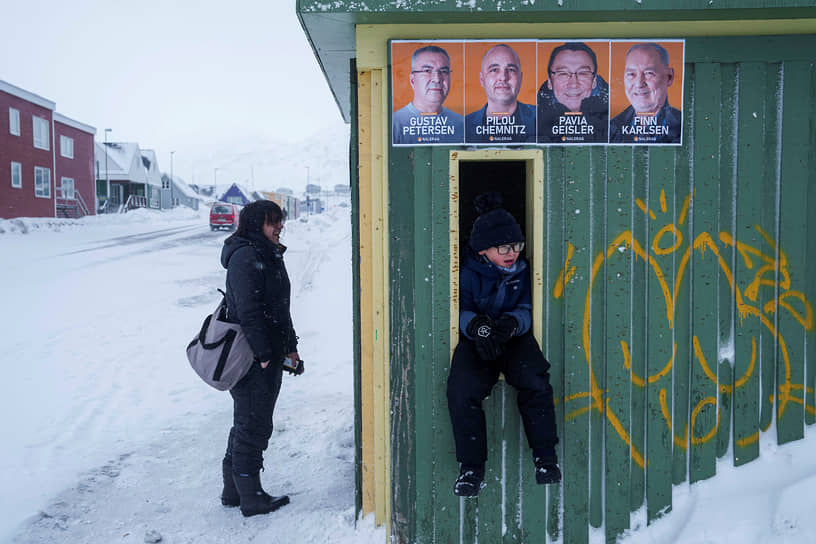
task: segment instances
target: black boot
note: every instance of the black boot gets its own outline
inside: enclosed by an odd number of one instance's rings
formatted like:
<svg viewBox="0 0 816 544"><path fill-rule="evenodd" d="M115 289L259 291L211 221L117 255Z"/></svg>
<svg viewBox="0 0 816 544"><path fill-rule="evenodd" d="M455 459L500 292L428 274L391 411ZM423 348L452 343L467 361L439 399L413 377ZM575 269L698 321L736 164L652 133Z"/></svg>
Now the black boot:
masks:
<svg viewBox="0 0 816 544"><path fill-rule="evenodd" d="M562 478L561 472L555 456L545 456L543 457L535 457L534 461L536 469L535 475L537 484L543 484L541 485L556 483L560 482Z"/></svg>
<svg viewBox="0 0 816 544"><path fill-rule="evenodd" d="M240 506L241 512L245 517L272 512L289 503L289 497L285 495L277 497L268 495L262 488L259 473L244 475L234 474L233 477L236 488L240 497Z"/></svg>
<svg viewBox="0 0 816 544"><path fill-rule="evenodd" d="M222 505L226 506L235 507L240 506L240 497L234 483L232 469L232 463L225 458L222 461L222 469L223 489L221 495L221 499Z"/></svg>
<svg viewBox="0 0 816 544"><path fill-rule="evenodd" d="M458 496L469 497L476 497L484 485L483 481L484 477L484 465L470 465L462 464L460 467L460 473L454 485L454 494Z"/></svg>

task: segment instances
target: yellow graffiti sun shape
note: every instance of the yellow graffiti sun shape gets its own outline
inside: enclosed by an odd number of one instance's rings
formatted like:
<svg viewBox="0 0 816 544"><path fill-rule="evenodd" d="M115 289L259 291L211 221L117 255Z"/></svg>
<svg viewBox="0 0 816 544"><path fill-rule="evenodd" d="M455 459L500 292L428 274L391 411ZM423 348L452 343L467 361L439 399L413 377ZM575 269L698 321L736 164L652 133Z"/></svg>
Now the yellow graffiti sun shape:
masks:
<svg viewBox="0 0 816 544"><path fill-rule="evenodd" d="M753 278L743 291L735 284L733 273L710 234L702 231L685 250L680 258L672 292L657 258L678 252L683 245L683 232L678 226L683 226L687 219L692 198L691 193L685 197L676 226L672 221L659 229L653 238L649 254L629 230L620 233L608 246L605 252L599 252L594 258L584 304L583 333L583 347L590 374L590 391L563 398L565 404L590 397L590 403L567 413L567 420L577 417L594 409L603 414L622 439L631 449L633 459L639 466L644 467L644 456L632 444L631 438L618 417L603 400L604 391L598 385L593 371L590 344L590 319L591 297L597 275L606 261L622 251L630 250L648 265L659 285L665 302L668 328L673 329L677 297L693 251L698 251L701 259L705 259L707 250L713 254L733 293L740 323L747 317L757 317L778 341L785 370L784 383L778 384L778 417L782 416L788 402L804 404L804 399L792 396L794 391L812 392L801 384L792 384L790 358L786 342L767 315L782 307L808 332L813 329L813 313L811 305L802 292L791 290L787 256L758 224L755 228L772 249L771 255L736 239L727 232L720 232L719 239L724 246L733 246L741 256L745 270L755 270ZM747 370L733 385L719 384L715 373L711 370L697 336L693 334L692 341L694 356L707 378L717 385L719 392L729 394L746 383L756 369L756 339L752 337L752 355ZM708 396L700 400L692 411L691 420L679 437L675 433L664 387L659 393L662 414L677 446L685 449L690 427L694 430L697 417L708 405L717 406L716 397ZM639 377L632 369L630 348L625 340L620 340L624 368L630 373L632 383L641 388L658 382L672 371L677 345L673 345L671 358L661 370L645 378ZM566 259L553 288L553 296L557 299L564 295L566 287L577 271L577 267L571 264L575 251L573 244L568 242ZM762 311L755 305L761 285L779 289L779 295L765 304ZM719 412L712 428L702 436L690 436L692 445L704 443L713 438L719 425ZM658 216L638 197L634 204L654 222ZM661 190L659 198L660 210L664 215L668 212L665 191ZM737 441L740 446L758 440L758 431L751 436ZM798 299L804 312L796 309L787 299ZM814 414L814 407L807 406L808 413Z"/></svg>

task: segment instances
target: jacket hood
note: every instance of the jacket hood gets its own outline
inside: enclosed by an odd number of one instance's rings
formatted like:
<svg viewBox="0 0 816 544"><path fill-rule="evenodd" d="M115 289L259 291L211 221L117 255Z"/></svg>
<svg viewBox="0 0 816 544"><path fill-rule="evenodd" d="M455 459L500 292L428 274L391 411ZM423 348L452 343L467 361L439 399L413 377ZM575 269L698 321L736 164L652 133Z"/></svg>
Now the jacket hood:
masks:
<svg viewBox="0 0 816 544"><path fill-rule="evenodd" d="M263 255L269 254L270 256L277 253L283 254L287 248L281 244L274 244L262 235L251 234L247 236L238 236L234 235L227 238L224 243L221 254L221 263L224 268L228 268L229 261L233 254L240 249L248 246L253 248Z"/></svg>

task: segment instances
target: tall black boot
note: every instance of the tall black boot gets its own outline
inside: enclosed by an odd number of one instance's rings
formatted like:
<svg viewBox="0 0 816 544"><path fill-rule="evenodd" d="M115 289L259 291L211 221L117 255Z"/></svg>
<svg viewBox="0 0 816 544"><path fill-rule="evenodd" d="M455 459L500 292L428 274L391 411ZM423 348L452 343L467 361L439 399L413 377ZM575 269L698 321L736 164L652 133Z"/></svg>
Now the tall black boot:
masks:
<svg viewBox="0 0 816 544"><path fill-rule="evenodd" d="M232 470L232 461L225 458L222 461L222 469L223 489L221 495L221 499L222 505L226 506L235 507L240 506L240 497L238 491L235 486Z"/></svg>
<svg viewBox="0 0 816 544"><path fill-rule="evenodd" d="M233 477L236 488L240 497L240 506L241 512L245 517L272 512L289 503L289 497L285 495L277 497L268 495L261 487L259 472L252 474L234 474Z"/></svg>

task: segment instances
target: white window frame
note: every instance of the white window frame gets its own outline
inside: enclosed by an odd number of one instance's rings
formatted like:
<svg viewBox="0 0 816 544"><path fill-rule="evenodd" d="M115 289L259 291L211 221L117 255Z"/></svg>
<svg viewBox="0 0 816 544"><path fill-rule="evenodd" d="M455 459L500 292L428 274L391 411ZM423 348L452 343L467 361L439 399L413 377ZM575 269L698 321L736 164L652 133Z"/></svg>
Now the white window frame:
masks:
<svg viewBox="0 0 816 544"><path fill-rule="evenodd" d="M61 194L63 199L71 200L75 200L75 183L73 178L63 177L61 179Z"/></svg>
<svg viewBox="0 0 816 544"><path fill-rule="evenodd" d="M34 166L35 197L42 198L50 198L51 196L50 169L44 167Z"/></svg>
<svg viewBox="0 0 816 544"><path fill-rule="evenodd" d="M9 107L9 133L13 135L20 136L20 112L16 108Z"/></svg>
<svg viewBox="0 0 816 544"><path fill-rule="evenodd" d="M50 150L49 139L49 124L47 119L35 116L32 116L33 134L33 144L35 148L46 150Z"/></svg>
<svg viewBox="0 0 816 544"><path fill-rule="evenodd" d="M64 135L60 135L60 153L62 157L73 159L74 157L74 139Z"/></svg>
<svg viewBox="0 0 816 544"><path fill-rule="evenodd" d="M11 188L22 188L22 166L20 162L11 161ZM16 183L14 182L16 178Z"/></svg>

